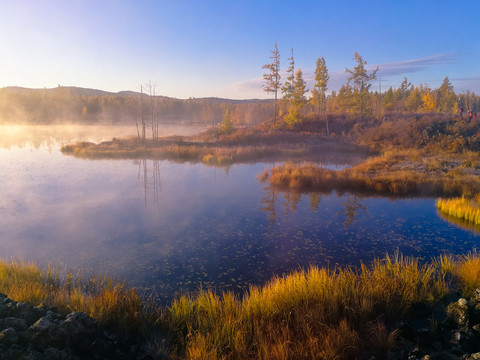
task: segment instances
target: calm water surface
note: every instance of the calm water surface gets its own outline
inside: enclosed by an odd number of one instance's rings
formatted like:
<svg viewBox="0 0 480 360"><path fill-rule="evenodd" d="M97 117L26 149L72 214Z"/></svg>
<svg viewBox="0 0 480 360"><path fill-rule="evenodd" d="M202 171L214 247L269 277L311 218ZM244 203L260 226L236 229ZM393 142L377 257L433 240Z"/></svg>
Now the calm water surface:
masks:
<svg viewBox="0 0 480 360"><path fill-rule="evenodd" d="M434 199L405 199L371 198L348 194L288 194L272 191L255 177L273 165L264 163L235 165L225 169L196 164L146 160L84 160L62 155L59 150L61 144L74 140L88 140L97 141L135 133L134 129L53 129L29 127L16 132L10 128L0 127L0 257L33 260L43 264L50 262L63 268L109 273L133 286L152 291L165 301L176 293L195 290L200 286L243 291L250 284L261 284L272 276L312 265L356 264L397 251L427 259L445 252L464 253L476 248L479 238L474 232L449 223L437 214ZM172 127L164 130L164 134L199 131Z"/></svg>

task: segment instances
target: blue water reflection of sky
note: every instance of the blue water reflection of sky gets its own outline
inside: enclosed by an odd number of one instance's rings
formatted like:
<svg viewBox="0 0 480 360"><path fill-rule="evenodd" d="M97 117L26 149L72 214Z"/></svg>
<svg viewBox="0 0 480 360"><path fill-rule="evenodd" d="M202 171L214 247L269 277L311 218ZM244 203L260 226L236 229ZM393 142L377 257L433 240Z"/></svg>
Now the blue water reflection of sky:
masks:
<svg viewBox="0 0 480 360"><path fill-rule="evenodd" d="M43 147L33 148L26 146L0 149L1 172L0 190L0 257L33 260L43 264L48 262L67 268L108 272L132 285L153 290L164 299L177 292L196 290L199 286L238 290L245 289L250 284L260 284L273 276L313 264L324 266L355 264L398 251L404 254L418 256L427 260L444 252L465 253L475 248L479 239L475 233L450 224L437 215L434 199L408 199L368 198L350 194L289 194L270 190L256 178L269 164L236 165L226 170L198 164L124 160L80 160Z"/></svg>

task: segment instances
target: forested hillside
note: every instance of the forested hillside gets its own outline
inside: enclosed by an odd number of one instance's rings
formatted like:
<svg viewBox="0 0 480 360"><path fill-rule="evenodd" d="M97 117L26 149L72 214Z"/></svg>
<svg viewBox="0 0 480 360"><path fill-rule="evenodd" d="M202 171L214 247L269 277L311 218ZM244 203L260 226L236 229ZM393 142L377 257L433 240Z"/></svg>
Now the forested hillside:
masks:
<svg viewBox="0 0 480 360"><path fill-rule="evenodd" d="M271 100L234 100L214 98L204 98L178 99L161 96L154 96L128 91L117 93L113 93L97 90L60 86L53 89L30 89L11 87L0 89L0 123L36 123L40 124L59 123L84 123L134 124L141 119L143 113L143 118L152 118L152 110L159 122L188 124L195 123L217 124L221 122L224 114L228 111L233 122L240 125L257 123L266 120L271 114Z"/></svg>

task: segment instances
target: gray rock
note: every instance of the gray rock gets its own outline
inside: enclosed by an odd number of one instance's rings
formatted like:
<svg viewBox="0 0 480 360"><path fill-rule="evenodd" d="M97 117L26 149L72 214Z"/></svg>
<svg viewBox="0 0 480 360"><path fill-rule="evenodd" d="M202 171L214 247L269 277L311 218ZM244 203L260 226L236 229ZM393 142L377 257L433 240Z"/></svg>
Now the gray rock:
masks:
<svg viewBox="0 0 480 360"><path fill-rule="evenodd" d="M17 332L14 328L10 327L0 332L0 343L8 345L18 343L18 342L20 338Z"/></svg>
<svg viewBox="0 0 480 360"><path fill-rule="evenodd" d="M111 354L114 349L114 347L110 340L105 336L103 330L96 321L83 312L75 312L68 315L66 319L60 323L60 327L65 330L70 347L78 353L85 356L89 356L95 353L105 356Z"/></svg>
<svg viewBox="0 0 480 360"><path fill-rule="evenodd" d="M35 307L25 303L18 303L9 299L6 295L0 293L0 360L58 360L109 359L122 360L134 359L138 360L145 359L150 359L137 343L133 353L128 353L128 349L135 341L126 336L117 341L117 337L103 329L98 322L82 312L74 312L65 317L58 313L55 309L44 306Z"/></svg>
<svg viewBox="0 0 480 360"><path fill-rule="evenodd" d="M24 319L28 326L30 326L36 322L37 320L46 315L47 311L46 309L32 306L26 303L14 303L14 302L8 305L11 307L12 315L11 316Z"/></svg>
<svg viewBox="0 0 480 360"><path fill-rule="evenodd" d="M23 348L19 345L17 344L13 344L9 349L2 354L1 353L0 359L5 360L15 360L22 359L25 352Z"/></svg>
<svg viewBox="0 0 480 360"><path fill-rule="evenodd" d="M480 321L480 288L474 292L474 293L470 299L469 302L471 321L474 323L479 323Z"/></svg>
<svg viewBox="0 0 480 360"><path fill-rule="evenodd" d="M456 302L450 303L447 308L447 322L457 326L460 329L468 327L469 321L467 301L464 299L460 299Z"/></svg>
<svg viewBox="0 0 480 360"><path fill-rule="evenodd" d="M469 303L472 308L472 309L479 310L480 310L480 288L478 288L473 294L469 300Z"/></svg>
<svg viewBox="0 0 480 360"><path fill-rule="evenodd" d="M44 359L47 360L71 360L72 358L72 352L67 349L60 350L60 349L50 347L45 350L44 355Z"/></svg>
<svg viewBox="0 0 480 360"><path fill-rule="evenodd" d="M18 331L23 331L27 330L28 327L25 320L20 318L12 317L7 317L5 318L0 318L0 330L2 330L8 328L13 328Z"/></svg>
<svg viewBox="0 0 480 360"><path fill-rule="evenodd" d="M70 333L75 336L83 333L87 331L87 330L96 332L101 330L100 326L99 326L98 322L86 314L82 312L74 312L66 316L65 320L61 322L60 326Z"/></svg>
<svg viewBox="0 0 480 360"><path fill-rule="evenodd" d="M67 339L67 335L66 331L54 322L57 322L56 316L52 316L52 314L47 314L47 316L40 318L37 322L27 329L25 333L25 338L32 343L37 350L43 351L50 347L62 348L66 346Z"/></svg>

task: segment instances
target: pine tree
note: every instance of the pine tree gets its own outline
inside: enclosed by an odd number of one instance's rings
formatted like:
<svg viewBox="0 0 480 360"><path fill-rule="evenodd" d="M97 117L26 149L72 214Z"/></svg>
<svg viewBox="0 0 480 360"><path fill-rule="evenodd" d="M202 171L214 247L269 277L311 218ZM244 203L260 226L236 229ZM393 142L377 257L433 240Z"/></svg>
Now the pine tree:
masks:
<svg viewBox="0 0 480 360"><path fill-rule="evenodd" d="M402 95L408 96L413 89L412 89L412 85L409 81L408 83L407 77L404 77L404 79L401 84L399 90Z"/></svg>
<svg viewBox="0 0 480 360"><path fill-rule="evenodd" d="M303 78L303 74L300 68L296 71L293 90L292 96L293 104L300 107L306 104L306 99L305 95L308 90L306 88L306 83Z"/></svg>
<svg viewBox="0 0 480 360"><path fill-rule="evenodd" d="M422 107L423 103L422 97L418 88L416 86L410 93L407 98L405 104L408 110L411 111L415 112L419 110Z"/></svg>
<svg viewBox="0 0 480 360"><path fill-rule="evenodd" d="M353 95L351 86L348 83L343 85L342 86L339 90L337 97L336 95L335 103L336 107L343 110L345 112L349 112L351 108L352 97Z"/></svg>
<svg viewBox="0 0 480 360"><path fill-rule="evenodd" d="M348 78L348 82L353 84L353 95L354 103L356 108L361 114L362 118L366 115L367 111L367 107L369 96L369 90L371 86L371 82L375 80L378 69L369 74L368 74L364 66L368 64L356 51L353 59L357 62L357 66L352 70L346 68L346 73L349 74Z"/></svg>
<svg viewBox="0 0 480 360"><path fill-rule="evenodd" d="M277 105L278 91L280 87L280 55L278 49L276 41L275 44L275 48L271 51L272 55L270 57L272 60L272 62L265 65L261 68L269 71L263 75L263 79L265 80L264 91L268 93L273 93L275 98L274 109L274 123L276 122L277 112Z"/></svg>
<svg viewBox="0 0 480 360"><path fill-rule="evenodd" d="M293 51L293 47L291 50L291 57L287 59L290 61L289 66L286 71L288 75L287 79L284 84L284 85L281 90L283 94L283 99L286 100L290 100L292 96L294 90L295 74L295 65Z"/></svg>
<svg viewBox="0 0 480 360"><path fill-rule="evenodd" d="M454 91L453 86L450 82L448 77L445 77L442 84L437 91L437 100L436 104L437 108L437 111L444 112L450 112L454 111L456 100L456 95Z"/></svg>
<svg viewBox="0 0 480 360"><path fill-rule="evenodd" d="M285 117L285 121L289 126L293 126L301 122L300 112L302 108L306 103L306 99L305 95L308 90L306 88L306 83L303 78L303 74L301 70L302 69L298 69L295 75L293 90L292 95L290 99L290 105L288 114Z"/></svg>
<svg viewBox="0 0 480 360"><path fill-rule="evenodd" d="M220 133L223 134L228 134L232 132L233 130L233 122L231 118L230 112L227 110L224 115L223 120L220 127Z"/></svg>
<svg viewBox="0 0 480 360"><path fill-rule="evenodd" d="M383 97L383 104L384 108L386 111L390 111L393 110L394 106L394 93L392 87L390 87L385 93Z"/></svg>
<svg viewBox="0 0 480 360"><path fill-rule="evenodd" d="M413 90L413 86L407 79L407 77L404 77L404 79L398 89L396 89L394 99L395 107L397 111L404 111L406 108L406 101L410 94Z"/></svg>
<svg viewBox="0 0 480 360"><path fill-rule="evenodd" d="M324 57L322 57L317 59L316 65L315 76L315 82L314 87L312 90L312 103L317 106L318 112L320 114L322 108L324 114L326 125L327 135L329 135L328 121L327 117L326 108L326 92L328 88L327 86L329 78L329 76Z"/></svg>

